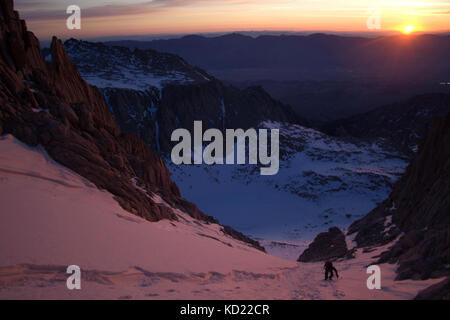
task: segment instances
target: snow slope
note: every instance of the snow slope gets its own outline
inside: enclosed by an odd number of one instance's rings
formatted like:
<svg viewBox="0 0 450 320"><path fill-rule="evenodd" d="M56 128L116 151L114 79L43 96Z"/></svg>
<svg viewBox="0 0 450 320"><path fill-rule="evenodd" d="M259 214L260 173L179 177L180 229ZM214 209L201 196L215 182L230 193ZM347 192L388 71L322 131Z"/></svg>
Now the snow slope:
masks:
<svg viewBox="0 0 450 320"><path fill-rule="evenodd" d="M385 146L382 141L375 143L367 143L360 141L348 141L332 137L315 130L296 125L271 122L264 122L259 127L280 129L280 168L278 174L273 176L260 176L258 167L249 165L188 165L174 166L169 159L167 164L172 173L172 177L179 187L183 195L198 205L202 210L237 229L260 239L301 242L310 241L319 233L334 225L343 228L367 213L388 196L394 182L398 179L408 163L401 154Z"/></svg>
<svg viewBox="0 0 450 320"><path fill-rule="evenodd" d="M157 223L148 222L126 212L117 204L109 193L98 189L81 177L51 160L41 148L29 148L11 136L2 136L0 143L0 299L226 299L402 299L411 298L421 289L440 280L393 282L395 265L382 265L383 279L383 291L367 291L365 267L383 248L371 253L358 252L358 259L336 263L342 279L330 283L322 281L321 263L306 264L283 260L260 252L222 234L218 225L207 225L193 220L182 212L176 210L181 222L161 221ZM69 291L66 287L66 267L73 264L80 266L82 271L82 290ZM152 195L158 202L165 203L158 195Z"/></svg>
<svg viewBox="0 0 450 320"><path fill-rule="evenodd" d="M207 224L194 220L184 213L176 209L180 222L163 221L151 223L124 211L116 202L108 192L99 190L89 182L67 169L52 161L43 150L30 148L22 144L10 136L5 136L0 143L0 191L1 197L0 238L1 266L5 266L26 263L52 265L62 265L77 264L85 268L115 271L123 270L131 266L137 266L155 272L202 272L213 270L220 272L227 272L244 265L256 270L285 265L284 261L263 253L225 235L220 230L220 225ZM158 195L153 196L162 203L163 201Z"/></svg>

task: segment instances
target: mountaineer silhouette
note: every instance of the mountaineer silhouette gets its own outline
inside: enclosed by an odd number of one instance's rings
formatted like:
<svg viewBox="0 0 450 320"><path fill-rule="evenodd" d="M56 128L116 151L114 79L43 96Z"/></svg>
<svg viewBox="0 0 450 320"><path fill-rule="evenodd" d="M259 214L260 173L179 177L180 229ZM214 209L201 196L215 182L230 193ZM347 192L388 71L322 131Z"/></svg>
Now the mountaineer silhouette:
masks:
<svg viewBox="0 0 450 320"><path fill-rule="evenodd" d="M336 269L333 265L332 262L328 261L327 261L324 266L325 272L325 280L332 280L333 276L333 272L335 273L337 278L339 278L338 273Z"/></svg>

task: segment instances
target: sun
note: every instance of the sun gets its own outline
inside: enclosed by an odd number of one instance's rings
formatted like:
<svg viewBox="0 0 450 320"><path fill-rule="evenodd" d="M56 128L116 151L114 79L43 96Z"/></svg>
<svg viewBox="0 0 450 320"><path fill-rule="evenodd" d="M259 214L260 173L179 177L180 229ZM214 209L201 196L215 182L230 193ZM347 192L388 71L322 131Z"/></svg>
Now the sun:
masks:
<svg viewBox="0 0 450 320"><path fill-rule="evenodd" d="M415 27L412 25L407 25L409 26L405 26L403 30L404 35L405 34L409 34L415 30Z"/></svg>

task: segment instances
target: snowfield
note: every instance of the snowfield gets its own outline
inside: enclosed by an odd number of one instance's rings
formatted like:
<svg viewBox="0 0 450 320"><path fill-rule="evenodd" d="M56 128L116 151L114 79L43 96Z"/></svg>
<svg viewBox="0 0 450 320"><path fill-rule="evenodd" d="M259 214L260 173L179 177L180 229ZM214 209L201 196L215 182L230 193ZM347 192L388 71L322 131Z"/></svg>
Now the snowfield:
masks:
<svg viewBox="0 0 450 320"><path fill-rule="evenodd" d="M345 228L352 222L365 215L388 196L394 183L404 171L407 161L403 155L385 145L382 141L371 143L360 141L349 141L329 136L321 132L303 126L266 121L260 124L261 128L280 129L280 168L278 174L273 176L260 176L258 166L246 165L233 166L227 165L173 165L169 159L165 161L184 197L197 204L201 210L218 218L221 222L231 226L258 239L266 239L299 244L310 241L318 234L333 226ZM289 250L290 246L284 246Z"/></svg>
<svg viewBox="0 0 450 320"><path fill-rule="evenodd" d="M30 148L8 135L0 138L0 299L7 299L188 299L409 299L422 289L440 280L394 282L395 265L382 265L382 290L369 291L366 287L366 267L384 248L380 248L370 253L357 252L357 258L336 263L341 276L338 281L324 282L321 263L297 263L265 254L221 233L218 225L209 225L194 221L181 211L174 211L181 217L179 222L164 221L152 223L132 215L121 208L109 193L98 189L88 181L50 159L41 148ZM69 291L66 287L66 267L74 264L80 266L82 271L81 290ZM165 203L157 194L153 199Z"/></svg>

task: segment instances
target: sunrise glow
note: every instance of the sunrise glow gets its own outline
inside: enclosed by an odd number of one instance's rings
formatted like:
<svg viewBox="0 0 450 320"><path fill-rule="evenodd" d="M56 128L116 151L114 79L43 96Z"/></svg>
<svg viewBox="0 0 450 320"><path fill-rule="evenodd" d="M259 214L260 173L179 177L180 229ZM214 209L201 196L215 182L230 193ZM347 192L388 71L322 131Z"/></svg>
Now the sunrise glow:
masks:
<svg viewBox="0 0 450 320"><path fill-rule="evenodd" d="M407 34L413 32L441 32L450 30L450 1L437 0L432 2L416 1L332 0L291 0L287 1L273 0L158 0L147 1L141 0L119 0L115 1L99 0L78 0L77 4L81 9L83 24L82 30L70 31L65 28L66 12L67 6L72 4L72 0L51 1L31 0L15 0L16 6L22 16L39 37L48 39L53 35L64 37L99 37L125 35L133 35L206 33L240 31L301 31L324 32L401 32ZM366 23L370 17L378 14L381 27L369 30Z"/></svg>
<svg viewBox="0 0 450 320"><path fill-rule="evenodd" d="M413 25L409 25L403 28L405 29L402 31L406 34L408 34L412 33L415 29L415 27Z"/></svg>

